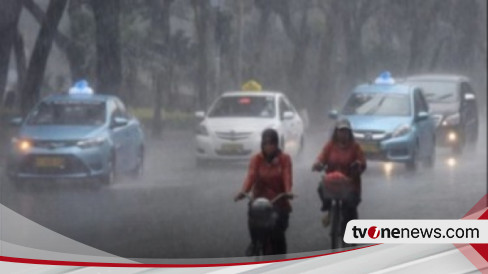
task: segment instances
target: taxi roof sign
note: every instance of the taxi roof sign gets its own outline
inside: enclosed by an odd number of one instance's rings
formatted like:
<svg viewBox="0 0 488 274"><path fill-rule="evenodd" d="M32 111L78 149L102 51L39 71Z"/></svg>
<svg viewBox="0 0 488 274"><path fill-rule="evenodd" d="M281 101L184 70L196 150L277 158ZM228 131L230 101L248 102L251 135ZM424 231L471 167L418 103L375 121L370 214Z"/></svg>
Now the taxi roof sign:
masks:
<svg viewBox="0 0 488 274"><path fill-rule="evenodd" d="M389 84L387 85L395 84L395 80L394 79L389 71L384 71L386 72L382 72L375 80L374 83L377 84Z"/></svg>
<svg viewBox="0 0 488 274"><path fill-rule="evenodd" d="M242 85L242 90L245 91L262 91L262 87L257 81L253 80L250 80L248 81Z"/></svg>
<svg viewBox="0 0 488 274"><path fill-rule="evenodd" d="M80 94L85 95L93 95L94 93L93 89L89 86L87 81L85 80L79 80L81 81L77 81L69 90L68 93L71 95L76 95Z"/></svg>

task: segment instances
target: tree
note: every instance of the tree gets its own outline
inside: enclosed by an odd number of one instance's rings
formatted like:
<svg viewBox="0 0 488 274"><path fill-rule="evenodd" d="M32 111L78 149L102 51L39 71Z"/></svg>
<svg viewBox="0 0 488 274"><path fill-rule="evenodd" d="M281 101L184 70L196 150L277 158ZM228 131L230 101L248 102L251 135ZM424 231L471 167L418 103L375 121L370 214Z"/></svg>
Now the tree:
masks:
<svg viewBox="0 0 488 274"><path fill-rule="evenodd" d="M195 17L194 22L197 39L197 70L195 79L196 79L195 83L197 92L196 106L200 109L206 108L208 101L208 77L207 73L208 67L208 48L209 44L208 33L209 28L207 24L209 20L209 12L208 1L192 0L191 2Z"/></svg>
<svg viewBox="0 0 488 274"><path fill-rule="evenodd" d="M162 133L163 123L161 116L163 103L163 92L170 94L171 90L173 78L173 70L171 38L170 11L170 7L174 0L151 0L151 25L155 35L162 38L162 45L159 45L160 51L164 61L163 68L154 69L153 78L155 91L155 95L152 124L152 133L153 137L160 138Z"/></svg>
<svg viewBox="0 0 488 274"><path fill-rule="evenodd" d="M122 76L121 52L119 23L120 19L120 0L92 0L91 5L93 10L95 22L96 52L96 73L97 77L96 82L96 88L100 93L113 94L118 94L121 88Z"/></svg>
<svg viewBox="0 0 488 274"><path fill-rule="evenodd" d="M40 95L40 88L42 83L47 62L57 28L67 3L67 0L51 0L47 8L45 20L43 20L29 63L26 76L25 82L22 88L21 97L21 110L24 115L29 111L38 100Z"/></svg>
<svg viewBox="0 0 488 274"><path fill-rule="evenodd" d="M3 0L2 3L2 9L0 9L0 77L0 103L1 103L6 85L7 81L7 76L9 68L9 61L11 54L12 50L12 46L16 38L17 32L17 26L22 6L22 2L17 0Z"/></svg>

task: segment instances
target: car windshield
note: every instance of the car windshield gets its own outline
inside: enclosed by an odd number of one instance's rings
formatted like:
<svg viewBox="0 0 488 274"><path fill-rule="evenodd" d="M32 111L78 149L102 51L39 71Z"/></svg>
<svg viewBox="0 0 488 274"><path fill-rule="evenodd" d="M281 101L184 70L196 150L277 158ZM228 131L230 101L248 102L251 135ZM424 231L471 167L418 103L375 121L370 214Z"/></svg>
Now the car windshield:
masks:
<svg viewBox="0 0 488 274"><path fill-rule="evenodd" d="M456 82L440 81L419 81L415 82L413 81L409 82L421 88L423 91L424 96L429 103L453 103L458 102L459 99L457 91L457 86Z"/></svg>
<svg viewBox="0 0 488 274"><path fill-rule="evenodd" d="M354 93L349 99L343 109L343 115L354 115L389 116L411 116L411 110L409 96L405 94L389 93L371 93Z"/></svg>
<svg viewBox="0 0 488 274"><path fill-rule="evenodd" d="M84 125L91 126L102 125L106 121L105 102L87 101L54 101L52 102L43 102L32 112L27 121L27 125L67 125L80 126Z"/></svg>
<svg viewBox="0 0 488 274"><path fill-rule="evenodd" d="M217 101L213 107L209 112L209 117L243 117L266 118L270 118L275 117L275 101L273 96L230 96L226 97L222 97Z"/></svg>

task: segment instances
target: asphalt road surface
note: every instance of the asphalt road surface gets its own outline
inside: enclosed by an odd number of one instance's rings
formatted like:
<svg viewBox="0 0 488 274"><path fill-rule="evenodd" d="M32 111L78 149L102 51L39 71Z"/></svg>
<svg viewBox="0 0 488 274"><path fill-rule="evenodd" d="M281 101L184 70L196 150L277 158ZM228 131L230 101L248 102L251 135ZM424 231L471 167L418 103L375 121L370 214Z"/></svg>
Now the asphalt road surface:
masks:
<svg viewBox="0 0 488 274"><path fill-rule="evenodd" d="M161 141L148 141L145 176L138 182L123 177L113 186L94 189L68 183L54 185L43 183L31 189L18 190L6 184L6 179L2 177L1 200L3 204L35 222L73 239L116 255L131 258L201 258L243 256L249 240L246 224L246 202L233 202L232 198L240 188L246 172L247 163L219 164L204 168L197 168L194 159L193 133L189 131L166 131ZM421 168L415 173L407 172L403 165L395 165L390 173L385 172L383 164L371 163L363 178L363 198L358 210L361 219L460 219L486 193L487 185L486 154L486 127L482 128L477 149L454 159L454 167L446 164L451 156L448 150L438 149L436 166L432 170ZM319 174L310 172L310 167L327 136L321 128L308 134L305 153L294 161L294 192L298 197L292 201L293 209L287 234L289 253L324 250L329 249L328 231L321 226L320 204L316 191Z"/></svg>

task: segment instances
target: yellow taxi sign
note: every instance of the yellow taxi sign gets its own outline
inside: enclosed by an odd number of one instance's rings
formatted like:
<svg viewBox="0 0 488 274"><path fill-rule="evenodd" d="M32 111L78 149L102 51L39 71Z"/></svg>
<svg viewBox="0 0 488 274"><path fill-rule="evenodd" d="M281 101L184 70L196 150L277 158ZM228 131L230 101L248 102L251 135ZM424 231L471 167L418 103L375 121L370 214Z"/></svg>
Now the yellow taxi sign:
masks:
<svg viewBox="0 0 488 274"><path fill-rule="evenodd" d="M242 90L245 91L262 91L262 87L257 81L253 80L250 80L248 81L242 85Z"/></svg>

